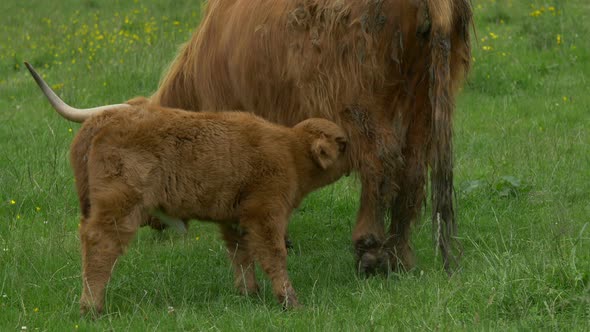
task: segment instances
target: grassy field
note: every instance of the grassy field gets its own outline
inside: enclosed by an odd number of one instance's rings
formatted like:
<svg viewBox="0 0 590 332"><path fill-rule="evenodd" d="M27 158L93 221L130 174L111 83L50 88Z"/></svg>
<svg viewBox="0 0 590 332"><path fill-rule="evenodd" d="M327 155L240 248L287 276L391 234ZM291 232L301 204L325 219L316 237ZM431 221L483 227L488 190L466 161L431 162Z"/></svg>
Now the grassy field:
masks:
<svg viewBox="0 0 590 332"><path fill-rule="evenodd" d="M358 202L359 185L350 177L309 197L294 216L289 231L297 246L289 257L289 272L304 308L294 312L282 312L273 297L268 280L259 273L262 289L261 297L243 298L234 291L230 266L215 226L193 223L186 237L170 231L159 234L143 228L125 256L119 259L107 292L106 315L94 322L80 319L78 303L81 289L77 202L67 157L68 147L79 126L65 121L52 110L21 64L30 60L67 102L80 107L122 102L136 95L150 95L181 43L187 40L200 18L199 1L75 1L5 0L0 3L3 16L0 32L0 330L274 330L471 330L475 329L546 330L590 330L590 50L587 0L551 1L473 0L476 24L473 70L458 100L455 131L456 183L460 231L464 252L461 270L449 279L433 249L427 211L416 225L412 242L418 258L417 268L409 273L364 279L354 274L351 234Z"/></svg>

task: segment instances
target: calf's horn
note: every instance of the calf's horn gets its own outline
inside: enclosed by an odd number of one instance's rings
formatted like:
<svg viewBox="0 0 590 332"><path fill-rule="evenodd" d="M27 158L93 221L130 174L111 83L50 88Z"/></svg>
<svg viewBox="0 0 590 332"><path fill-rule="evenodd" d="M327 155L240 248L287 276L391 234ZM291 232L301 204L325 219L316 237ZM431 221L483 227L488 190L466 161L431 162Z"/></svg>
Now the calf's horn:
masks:
<svg viewBox="0 0 590 332"><path fill-rule="evenodd" d="M90 117L101 113L107 110L117 109L132 107L127 104L116 104L84 109L80 109L72 107L65 103L48 85L29 63L25 61L25 65L55 110L63 117L71 121L81 123Z"/></svg>

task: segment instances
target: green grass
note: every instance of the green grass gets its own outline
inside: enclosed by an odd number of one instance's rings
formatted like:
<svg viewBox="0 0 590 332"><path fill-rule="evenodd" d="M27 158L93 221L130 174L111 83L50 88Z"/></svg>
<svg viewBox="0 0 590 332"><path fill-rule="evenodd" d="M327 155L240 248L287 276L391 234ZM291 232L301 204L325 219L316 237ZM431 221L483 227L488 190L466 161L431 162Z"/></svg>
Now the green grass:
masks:
<svg viewBox="0 0 590 332"><path fill-rule="evenodd" d="M87 1L1 1L0 53L0 330L100 330L292 330L389 330L394 329L441 330L505 329L516 330L590 330L590 88L590 54L588 13L590 8L586 0L552 1L474 0L477 35L474 39L474 68L459 98L455 120L456 183L460 229L464 253L460 271L449 279L442 270L440 259L434 253L427 211L415 226L413 240L419 265L410 273L363 279L354 274L351 235L358 203L359 185L349 178L310 196L294 216L289 231L297 246L288 259L290 275L305 309L283 313L273 298L268 280L259 273L262 287L261 297L240 297L233 288L231 268L214 225L193 223L186 237L168 231L160 235L143 228L125 256L119 259L107 292L106 315L94 322L79 318L78 305L81 289L77 202L67 156L69 144L78 126L62 119L53 112L21 64L25 59L33 63L66 101L81 107L120 102L136 95L148 95L156 89L159 77L201 17L198 1L175 2Z"/></svg>

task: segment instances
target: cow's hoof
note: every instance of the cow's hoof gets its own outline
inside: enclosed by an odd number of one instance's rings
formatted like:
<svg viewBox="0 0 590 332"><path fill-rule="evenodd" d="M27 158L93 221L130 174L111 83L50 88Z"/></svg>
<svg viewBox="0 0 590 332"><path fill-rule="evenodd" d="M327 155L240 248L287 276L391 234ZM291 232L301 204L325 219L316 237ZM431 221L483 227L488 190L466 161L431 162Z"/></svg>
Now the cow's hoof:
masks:
<svg viewBox="0 0 590 332"><path fill-rule="evenodd" d="M357 272L362 276L371 276L379 274L387 274L388 270L388 260L386 256L383 252L379 251L375 251L371 252L366 252L358 259L357 264Z"/></svg>
<svg viewBox="0 0 590 332"><path fill-rule="evenodd" d="M415 257L413 251L408 244L399 244L390 249L390 251L388 263L390 267L391 271L399 273L402 272L407 272L411 270L415 267Z"/></svg>
<svg viewBox="0 0 590 332"><path fill-rule="evenodd" d="M371 276L380 273L387 273L387 268L388 258L384 251L381 249L382 244L372 235L369 235L355 242L357 271L360 275L367 276Z"/></svg>

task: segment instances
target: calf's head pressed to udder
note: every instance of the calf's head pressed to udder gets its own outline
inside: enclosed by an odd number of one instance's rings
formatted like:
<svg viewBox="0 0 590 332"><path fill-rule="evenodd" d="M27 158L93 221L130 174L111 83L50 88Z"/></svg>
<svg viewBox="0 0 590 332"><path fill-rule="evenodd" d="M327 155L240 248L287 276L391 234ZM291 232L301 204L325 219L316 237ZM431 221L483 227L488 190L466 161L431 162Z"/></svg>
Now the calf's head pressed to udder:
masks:
<svg viewBox="0 0 590 332"><path fill-rule="evenodd" d="M83 288L81 299L81 312L102 312L105 288L116 260L124 251L140 225L154 212L184 220L192 218L215 221L219 224L234 269L235 285L242 294L258 292L254 265L257 261L271 281L274 294L285 308L297 307L299 303L287 273L284 237L291 212L309 192L333 182L351 170L346 152L347 138L342 129L331 121L317 118L305 120L291 128L273 124L250 113L236 112L189 112L161 107L144 98L136 98L126 103L83 110L71 108L58 98L30 65L26 65L56 110L67 119L83 123L71 146L71 160L82 212L80 235L82 244Z"/></svg>

